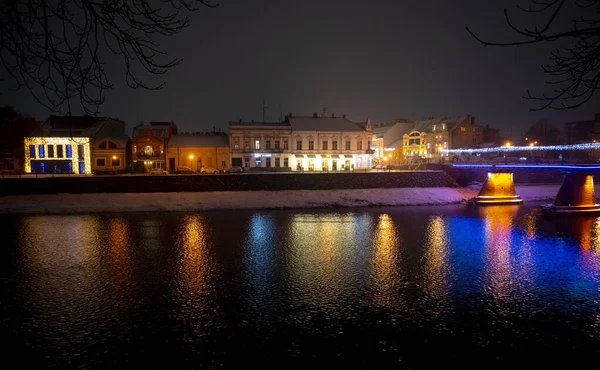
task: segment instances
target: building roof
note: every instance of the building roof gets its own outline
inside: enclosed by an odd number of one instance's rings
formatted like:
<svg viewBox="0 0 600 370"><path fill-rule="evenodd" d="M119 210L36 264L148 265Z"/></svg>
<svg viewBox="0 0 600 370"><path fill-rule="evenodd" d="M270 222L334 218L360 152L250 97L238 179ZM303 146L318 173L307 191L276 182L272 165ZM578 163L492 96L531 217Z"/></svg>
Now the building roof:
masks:
<svg viewBox="0 0 600 370"><path fill-rule="evenodd" d="M395 125L395 122L394 125L377 126L373 126L372 129L372 133L378 135L384 135L389 129Z"/></svg>
<svg viewBox="0 0 600 370"><path fill-rule="evenodd" d="M432 131L433 124L434 125L436 125L442 123L443 119L441 118L437 118L433 119L423 120L416 121L411 131L427 132Z"/></svg>
<svg viewBox="0 0 600 370"><path fill-rule="evenodd" d="M153 133L163 139L166 137L166 133L168 128L175 123L169 122L161 123L153 122L146 125L141 125L134 128L132 134L134 138L142 134L147 129L152 130Z"/></svg>
<svg viewBox="0 0 600 370"><path fill-rule="evenodd" d="M170 147L229 147L229 135L197 134L189 134L187 135L174 135L170 137L169 144Z"/></svg>
<svg viewBox="0 0 600 370"><path fill-rule="evenodd" d="M116 143L117 144L119 148L125 148L130 137L126 136L121 136L111 137L113 136L109 137L96 138L92 140L92 144L93 146L97 146L103 141L107 139L112 141Z"/></svg>
<svg viewBox="0 0 600 370"><path fill-rule="evenodd" d="M255 121L248 122L242 121L236 122L230 121L228 126L247 126L268 127L275 127L279 126L284 127L288 127L289 129L290 125L289 122L283 121L285 122L253 122Z"/></svg>
<svg viewBox="0 0 600 370"><path fill-rule="evenodd" d="M288 117L288 121L289 121L293 130L298 131L326 131L349 132L365 132L365 123L355 123L343 117L316 117Z"/></svg>
<svg viewBox="0 0 600 370"><path fill-rule="evenodd" d="M117 119L106 117L76 116L60 116L51 115L37 130L32 133L33 136L62 137L66 136L83 137L90 137L94 138L96 135L105 124L110 121L116 121L124 124L123 122Z"/></svg>

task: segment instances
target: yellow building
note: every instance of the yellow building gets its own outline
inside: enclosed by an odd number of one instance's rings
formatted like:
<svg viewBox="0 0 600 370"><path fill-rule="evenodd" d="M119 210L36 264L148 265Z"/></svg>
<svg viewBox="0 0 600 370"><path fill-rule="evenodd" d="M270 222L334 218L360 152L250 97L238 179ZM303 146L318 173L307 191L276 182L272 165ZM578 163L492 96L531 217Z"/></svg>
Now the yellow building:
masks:
<svg viewBox="0 0 600 370"><path fill-rule="evenodd" d="M404 158L410 160L414 160L414 158L426 158L427 154L427 134L424 132L415 131L411 131L410 133L403 135L403 141L402 154Z"/></svg>
<svg viewBox="0 0 600 370"><path fill-rule="evenodd" d="M231 167L230 158L229 137L223 133L210 133L206 134L200 133L194 133L192 134L184 134L172 135L168 143L167 158L168 156L168 171L174 171L179 167L188 167L195 171L199 171L204 166L209 166L218 170L222 170Z"/></svg>
<svg viewBox="0 0 600 370"><path fill-rule="evenodd" d="M91 164L92 172L99 170L109 170L124 171L126 168L128 163L127 158L127 151L129 140L128 136L123 136L119 137L108 137L98 140L92 141L91 152Z"/></svg>

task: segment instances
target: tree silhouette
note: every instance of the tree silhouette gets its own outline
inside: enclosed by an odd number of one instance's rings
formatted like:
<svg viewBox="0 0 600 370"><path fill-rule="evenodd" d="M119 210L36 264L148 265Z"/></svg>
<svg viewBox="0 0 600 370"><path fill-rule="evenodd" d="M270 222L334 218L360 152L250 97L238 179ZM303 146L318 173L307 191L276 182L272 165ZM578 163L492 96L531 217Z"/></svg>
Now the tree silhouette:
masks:
<svg viewBox="0 0 600 370"><path fill-rule="evenodd" d="M165 83L153 84L147 83L139 76L138 71L151 75L162 75L170 68L178 64L181 59L168 56L157 43L157 37L174 35L188 25L186 13L197 10L197 6L216 7L212 0L0 0L0 83L7 84L10 90L26 89L38 102L53 111L58 113L65 105L70 115L76 100L86 114L96 115L105 98L105 92L113 87L106 73L107 59L111 54L119 56L124 67L126 84L132 88L161 89Z"/></svg>
<svg viewBox="0 0 600 370"><path fill-rule="evenodd" d="M516 26L509 16L508 11L504 9L506 23L521 39L510 42L492 42L486 41L476 35L467 27L467 31L478 41L486 46L517 46L544 43L560 43L559 47L550 54L550 61L542 67L544 72L549 78L546 83L552 86L551 92L533 96L528 90L525 98L539 102L539 107L529 109L533 111L548 109L563 110L577 108L589 101L600 86L600 0L530 0L528 8L519 7L520 10L534 17L544 17L544 22L539 26L521 28ZM569 22L563 22L565 16L570 17Z"/></svg>

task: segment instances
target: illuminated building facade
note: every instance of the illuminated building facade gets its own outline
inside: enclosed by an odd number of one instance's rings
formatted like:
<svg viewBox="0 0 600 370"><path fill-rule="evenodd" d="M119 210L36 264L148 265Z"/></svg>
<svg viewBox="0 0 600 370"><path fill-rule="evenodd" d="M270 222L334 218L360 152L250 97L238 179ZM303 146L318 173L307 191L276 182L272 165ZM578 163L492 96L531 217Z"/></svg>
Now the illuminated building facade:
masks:
<svg viewBox="0 0 600 370"><path fill-rule="evenodd" d="M427 155L427 134L423 132L416 131L412 131L409 133L403 135L403 140L402 153L403 157L408 158L419 157L424 159Z"/></svg>
<svg viewBox="0 0 600 370"><path fill-rule="evenodd" d="M125 135L125 123L117 119L105 117L73 116L51 116L41 124L30 137L26 137L24 141L25 158L24 173L64 173L87 174L92 173L92 151L93 143L109 136Z"/></svg>
<svg viewBox="0 0 600 370"><path fill-rule="evenodd" d="M172 135L168 144L168 171L173 171L178 167L188 167L198 172L203 166L209 166L219 170L225 169L231 167L230 158L229 137L224 133L219 132L209 133L180 133L176 135Z"/></svg>
<svg viewBox="0 0 600 370"><path fill-rule="evenodd" d="M91 172L90 159L90 138L82 137L75 138L65 137L26 137L24 140L25 152L24 173L66 173L85 174Z"/></svg>
<svg viewBox="0 0 600 370"><path fill-rule="evenodd" d="M133 132L133 136L131 140L131 147L132 167L134 172L142 173L149 172L153 169L166 169L166 160L167 145L169 140L172 135L177 133L177 126L172 122L151 122L147 125L139 125L134 128Z"/></svg>
<svg viewBox="0 0 600 370"><path fill-rule="evenodd" d="M349 120L345 116L339 117L331 116L325 117L315 114L311 117L302 116L297 118L290 113L283 122L272 123L266 122L229 122L232 165L250 168L261 168L272 171L339 171L366 170L370 168L372 155L375 151L371 149L372 132L370 122L355 123Z"/></svg>

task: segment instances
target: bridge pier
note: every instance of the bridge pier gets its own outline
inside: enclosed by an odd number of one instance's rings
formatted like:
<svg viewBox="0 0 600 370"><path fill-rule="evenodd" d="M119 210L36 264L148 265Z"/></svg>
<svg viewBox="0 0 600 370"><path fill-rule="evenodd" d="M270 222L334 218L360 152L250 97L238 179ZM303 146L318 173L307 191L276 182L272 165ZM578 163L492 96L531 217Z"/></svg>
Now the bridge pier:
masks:
<svg viewBox="0 0 600 370"><path fill-rule="evenodd" d="M541 206L544 212L554 214L581 214L600 213L600 205L596 201L593 177L593 173L583 172L565 172L563 181L553 204Z"/></svg>
<svg viewBox="0 0 600 370"><path fill-rule="evenodd" d="M494 205L519 204L524 201L517 195L515 190L512 172L500 171L487 172L489 173L479 193L472 201L477 205Z"/></svg>

